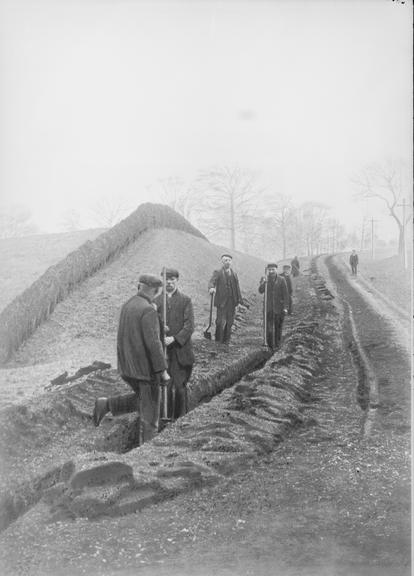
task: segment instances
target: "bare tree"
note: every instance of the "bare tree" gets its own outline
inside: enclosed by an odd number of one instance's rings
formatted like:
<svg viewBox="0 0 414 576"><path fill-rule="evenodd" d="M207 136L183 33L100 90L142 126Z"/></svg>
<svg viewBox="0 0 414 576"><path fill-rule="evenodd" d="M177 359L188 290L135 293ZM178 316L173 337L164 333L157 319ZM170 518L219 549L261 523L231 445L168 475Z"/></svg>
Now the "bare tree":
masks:
<svg viewBox="0 0 414 576"><path fill-rule="evenodd" d="M404 236L405 226L408 222L410 218L411 210L408 210L406 214L400 215L400 209L402 205L402 201L410 197L410 192L408 188L408 167L406 161L396 161L389 160L383 163L375 163L367 166L351 180L358 190L355 195L357 199L377 199L386 205L389 214L394 220L398 228L398 254L402 257L404 253L404 244L405 240Z"/></svg>
<svg viewBox="0 0 414 576"><path fill-rule="evenodd" d="M329 211L329 207L322 203L308 202L301 205L300 209L301 215L301 223L304 234L304 238L307 256L310 256L321 252L322 248L324 226Z"/></svg>
<svg viewBox="0 0 414 576"><path fill-rule="evenodd" d="M98 227L109 228L113 226L128 214L131 210L121 198L112 196L106 196L95 199L94 203L89 209L90 214L93 221Z"/></svg>
<svg viewBox="0 0 414 576"><path fill-rule="evenodd" d="M326 218L322 220L322 227L320 247L326 252L333 253L339 250L344 250L347 244L349 236L345 228L336 218L328 217L330 208L326 206Z"/></svg>
<svg viewBox="0 0 414 576"><path fill-rule="evenodd" d="M276 194L276 195L268 198L266 203L267 207L267 214L273 222L273 233L280 237L281 241L283 259L285 259L287 255L288 242L292 234L292 228L295 221L296 210L292 203L290 198L282 194Z"/></svg>
<svg viewBox="0 0 414 576"><path fill-rule="evenodd" d="M244 216L255 211L257 204L258 197L263 191L257 187L255 175L248 171L235 167L216 167L209 170L200 172L197 182L197 188L200 194L199 218L198 222L207 235L227 240L232 249L236 249L238 242L238 237L242 229Z"/></svg>
<svg viewBox="0 0 414 576"><path fill-rule="evenodd" d="M37 228L31 220L32 216L29 209L19 205L16 204L0 207L0 238L8 238L26 236L37 232Z"/></svg>
<svg viewBox="0 0 414 576"><path fill-rule="evenodd" d="M259 212L252 214L246 214L241 217L242 224L240 234L240 244L239 249L248 254L265 259L272 260L279 259L278 255L281 253L279 238L275 231L274 221L269 217L263 216Z"/></svg>
<svg viewBox="0 0 414 576"><path fill-rule="evenodd" d="M176 177L170 177L165 179L159 180L160 193L159 194L161 201L179 213L185 218L191 222L194 218L199 206L200 198L200 194L198 190L192 186L188 185L182 178Z"/></svg>

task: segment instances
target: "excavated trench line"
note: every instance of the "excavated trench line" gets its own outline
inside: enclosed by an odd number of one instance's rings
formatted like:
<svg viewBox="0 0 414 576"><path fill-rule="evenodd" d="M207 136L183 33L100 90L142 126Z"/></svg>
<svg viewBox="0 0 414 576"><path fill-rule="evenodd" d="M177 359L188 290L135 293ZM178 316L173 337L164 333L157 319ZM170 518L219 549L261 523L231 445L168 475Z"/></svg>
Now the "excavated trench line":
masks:
<svg viewBox="0 0 414 576"><path fill-rule="evenodd" d="M339 295L332 275L333 261L334 256L324 256L315 261L315 269L320 270L321 266L321 261L325 265L328 276L327 282L329 286L328 290L330 294L335 293L337 303L342 305L344 317L344 332L347 336L348 344L353 362L357 372L358 378L357 399L359 405L363 411L365 416L362 424L362 433L363 437L369 436L376 416L379 403L378 384L377 378L374 370L363 347L359 336L351 306L344 296ZM345 276L342 278L350 284L349 279Z"/></svg>
<svg viewBox="0 0 414 576"><path fill-rule="evenodd" d="M119 515L135 512L153 503L216 481L243 465L248 457L269 451L283 438L291 427L302 422L301 406L311 398L309 387L313 377L318 372L321 354L330 341L321 325L329 315L332 297L322 285L316 287L319 296L315 297L315 286L302 285L301 300L298 305L299 317L288 327L283 349L275 361L267 362L271 355L265 348L253 351L225 369L199 381L198 386L191 390L192 399L197 406L184 417L168 427L152 441L126 454L95 450L75 455L41 477L37 477L10 492L3 500L1 524L3 529L41 500L52 520L67 520L79 517L95 518L104 515ZM107 393L109 385L99 390L99 383L88 393L93 398L100 392ZM76 388L78 399L84 407L85 397L79 399L80 386ZM206 397L213 397L209 403L203 403Z"/></svg>
<svg viewBox="0 0 414 576"><path fill-rule="evenodd" d="M352 310L348 302L343 297L341 301L345 304L346 316L349 323L352 340L350 343L350 348L354 363L357 368L358 378L358 391L357 396L358 402L365 414L362 427L362 433L364 437L369 436L374 421L376 416L379 403L378 386L378 382L375 373L369 360L364 350L359 337Z"/></svg>
<svg viewBox="0 0 414 576"><path fill-rule="evenodd" d="M44 492L51 488L63 478L69 478L73 469L67 461L30 480L8 492L1 500L0 507L0 531L6 529L10 524L36 504L41 499ZM216 371L209 377L201 377L199 381L189 392L190 411L198 405L207 402L216 395L239 381L245 376L261 368L272 355L268 349L263 348L252 351L231 365ZM123 453L138 447L137 424L136 416L125 417L120 426L123 432L116 434L118 438L117 447L111 443L112 437L109 438L109 445L102 450L105 452L115 448L117 452ZM90 420L90 413L83 410L76 410L70 398L63 398L63 411L69 418L76 414L85 424L85 419ZM115 371L107 370L98 370L98 378L94 376L87 378L85 382L72 387L75 391L75 396L79 393L79 389L87 389L90 378L105 385L105 374ZM16 421L17 412L23 418L27 418L27 410L13 406L9 411L14 412L12 426ZM36 420L46 418L48 414L44 413L36 416ZM87 393L77 400L84 404ZM62 415L62 409L56 409L55 415ZM89 396L96 398L96 387ZM105 386L103 392L108 394L108 386ZM116 386L117 380L110 382ZM53 409L49 415L53 417ZM116 392L113 387L111 393ZM70 411L69 406L75 409ZM59 426L63 423L59 420ZM29 417L33 419L33 414Z"/></svg>

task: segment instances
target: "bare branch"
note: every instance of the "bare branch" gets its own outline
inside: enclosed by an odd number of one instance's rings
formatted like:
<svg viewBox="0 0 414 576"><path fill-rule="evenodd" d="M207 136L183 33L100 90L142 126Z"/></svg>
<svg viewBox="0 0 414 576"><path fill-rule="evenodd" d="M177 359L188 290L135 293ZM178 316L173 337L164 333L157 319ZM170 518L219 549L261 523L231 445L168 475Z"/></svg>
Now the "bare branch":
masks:
<svg viewBox="0 0 414 576"><path fill-rule="evenodd" d="M385 204L389 212L389 214L395 221L399 231L399 253L401 254L404 242L403 235L403 218L399 216L396 209L404 194L404 181L409 179L404 177L407 171L407 167L405 161L388 161L380 164L372 164L362 169L360 173L351 180L358 190L356 196L361 198L372 199L377 199Z"/></svg>

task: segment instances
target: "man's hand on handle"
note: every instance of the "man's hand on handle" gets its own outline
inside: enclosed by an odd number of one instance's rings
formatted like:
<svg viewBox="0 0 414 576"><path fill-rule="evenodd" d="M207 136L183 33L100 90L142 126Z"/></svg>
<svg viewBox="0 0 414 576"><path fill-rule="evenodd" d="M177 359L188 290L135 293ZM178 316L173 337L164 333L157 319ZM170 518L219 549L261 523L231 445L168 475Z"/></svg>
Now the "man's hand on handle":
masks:
<svg viewBox="0 0 414 576"><path fill-rule="evenodd" d="M173 336L166 336L164 339L164 343L166 347L167 347L174 343L175 339Z"/></svg>
<svg viewBox="0 0 414 576"><path fill-rule="evenodd" d="M166 386L170 380L170 376L166 369L162 372L159 372L155 374L155 383L158 385L162 386Z"/></svg>
<svg viewBox="0 0 414 576"><path fill-rule="evenodd" d="M166 369L164 370L161 375L160 384L162 386L166 386L170 380L170 376Z"/></svg>

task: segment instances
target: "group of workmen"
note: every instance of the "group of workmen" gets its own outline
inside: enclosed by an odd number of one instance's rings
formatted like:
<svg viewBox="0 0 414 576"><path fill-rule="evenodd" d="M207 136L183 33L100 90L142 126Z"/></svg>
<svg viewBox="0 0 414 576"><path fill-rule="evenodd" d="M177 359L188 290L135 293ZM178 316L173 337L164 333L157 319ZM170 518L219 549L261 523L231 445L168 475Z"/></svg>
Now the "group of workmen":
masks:
<svg viewBox="0 0 414 576"><path fill-rule="evenodd" d="M138 292L122 306L117 335L117 349L118 371L121 377L131 388L132 392L111 397L96 398L93 414L94 423L97 427L108 412L114 416L134 412L138 413L139 445L154 437L159 432L161 422L176 420L188 411L187 388L195 359L191 339L194 329L194 313L191 298L178 290L179 272L172 268L164 268L160 277L150 274L143 274L139 277ZM258 287L259 293L264 294L264 343L274 351L281 346L282 328L285 314L292 314L292 297L293 289L291 277L299 276L299 262L296 256L289 265L284 265L282 274L278 274L278 265L273 262L268 264ZM226 349L231 337L236 311L244 303L237 274L232 267L232 256L224 253L221 257L222 268L214 271L208 285L212 305L217 308L215 338L216 343Z"/></svg>

